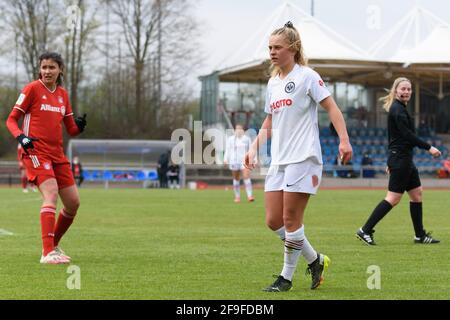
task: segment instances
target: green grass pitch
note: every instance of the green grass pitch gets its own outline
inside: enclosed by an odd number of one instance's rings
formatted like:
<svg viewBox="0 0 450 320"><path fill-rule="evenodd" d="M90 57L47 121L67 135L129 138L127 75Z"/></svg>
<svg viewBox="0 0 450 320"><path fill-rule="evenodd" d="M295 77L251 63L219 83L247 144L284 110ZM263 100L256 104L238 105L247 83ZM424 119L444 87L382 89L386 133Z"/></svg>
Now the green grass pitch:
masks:
<svg viewBox="0 0 450 320"><path fill-rule="evenodd" d="M306 235L313 246L330 257L332 261L323 285L315 291L310 290L310 277L305 275L306 263L302 257L294 278L293 289L286 293L265 293L260 290L273 281L272 275L281 272L283 253L282 243L264 224L263 191L256 190L256 203L233 203L232 191L204 190L80 189L82 205L75 222L60 245L72 258L72 264L79 267L81 288L71 290L66 286L70 275L67 265L52 266L39 264L41 246L39 216L40 198L36 193L22 194L20 189L4 189L0 190L0 229L10 231L14 235L0 235L0 299L225 299L296 299L450 299L450 197L447 191L424 190L424 224L442 243L435 245L416 245L411 242L413 236L407 197L377 226L375 236L378 246L369 248L356 239L354 234L386 192L381 190L322 190L310 200L305 218ZM381 288L370 290L367 285L368 279L372 274L367 272L369 265L380 267Z"/></svg>

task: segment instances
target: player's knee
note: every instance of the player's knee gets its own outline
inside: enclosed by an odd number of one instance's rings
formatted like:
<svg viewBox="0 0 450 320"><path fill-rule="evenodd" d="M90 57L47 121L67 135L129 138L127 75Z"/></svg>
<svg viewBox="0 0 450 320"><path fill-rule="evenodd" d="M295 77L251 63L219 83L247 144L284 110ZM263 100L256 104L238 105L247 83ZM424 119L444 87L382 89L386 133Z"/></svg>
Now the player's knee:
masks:
<svg viewBox="0 0 450 320"><path fill-rule="evenodd" d="M410 195L410 198L412 202L422 202L422 190L417 190L417 191Z"/></svg>
<svg viewBox="0 0 450 320"><path fill-rule="evenodd" d="M58 197L58 194L56 193L48 193L43 196L44 203L52 203L56 205Z"/></svg>
<svg viewBox="0 0 450 320"><path fill-rule="evenodd" d="M74 196L70 198L65 198L64 203L64 209L67 214L71 216L75 216L80 206L80 201L79 197L76 197Z"/></svg>
<svg viewBox="0 0 450 320"><path fill-rule="evenodd" d="M268 228L274 231L275 230L277 230L275 221L267 219L266 220L266 224Z"/></svg>
<svg viewBox="0 0 450 320"><path fill-rule="evenodd" d="M295 210L287 210L283 215L283 221L284 225L287 229L291 229L296 227L298 223L298 219L295 216Z"/></svg>
<svg viewBox="0 0 450 320"><path fill-rule="evenodd" d="M266 223L267 227L274 231L278 230L280 228L283 226L283 221L281 221L272 217L266 217Z"/></svg>
<svg viewBox="0 0 450 320"><path fill-rule="evenodd" d="M44 202L49 203L53 203L56 205L58 197L58 191L57 187L53 188L49 188L44 192L43 193L43 198Z"/></svg>
<svg viewBox="0 0 450 320"><path fill-rule="evenodd" d="M80 200L79 198L75 198L74 200L73 198L67 206L67 210L69 211L71 215L75 216L80 206Z"/></svg>
<svg viewBox="0 0 450 320"><path fill-rule="evenodd" d="M400 202L401 198L393 197L386 197L385 200L386 201L391 204L392 207L396 206L399 202Z"/></svg>

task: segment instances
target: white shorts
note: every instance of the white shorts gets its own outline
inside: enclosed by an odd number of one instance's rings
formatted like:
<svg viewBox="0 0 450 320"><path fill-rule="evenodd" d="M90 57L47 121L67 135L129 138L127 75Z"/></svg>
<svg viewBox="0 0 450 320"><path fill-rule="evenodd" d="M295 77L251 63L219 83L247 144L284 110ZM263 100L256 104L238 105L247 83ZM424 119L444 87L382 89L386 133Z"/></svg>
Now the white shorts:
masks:
<svg viewBox="0 0 450 320"><path fill-rule="evenodd" d="M299 193L316 194L321 181L323 165L319 164L311 159L308 159L302 162L291 164L275 166L271 166L265 180L265 192L276 191L295 192Z"/></svg>
<svg viewBox="0 0 450 320"><path fill-rule="evenodd" d="M239 164L229 164L229 169L233 171L240 171L246 168L243 166L245 165L241 164L237 163Z"/></svg>

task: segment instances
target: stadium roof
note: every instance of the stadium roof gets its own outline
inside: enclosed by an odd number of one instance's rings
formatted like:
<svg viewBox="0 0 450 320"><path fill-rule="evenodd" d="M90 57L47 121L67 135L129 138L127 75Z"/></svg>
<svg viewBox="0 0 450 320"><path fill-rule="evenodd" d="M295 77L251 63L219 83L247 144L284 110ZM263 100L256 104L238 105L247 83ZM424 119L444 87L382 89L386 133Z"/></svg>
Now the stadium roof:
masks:
<svg viewBox="0 0 450 320"><path fill-rule="evenodd" d="M447 78L450 73L450 24L423 8L416 6L402 19L383 37L369 50L371 54L379 59L385 59L393 63L401 63L403 66L394 68L396 75L400 74L415 80L419 80L421 84L427 86L440 99L444 97L443 86L443 76L445 73Z"/></svg>
<svg viewBox="0 0 450 320"><path fill-rule="evenodd" d="M428 37L411 50L406 50L398 51L392 58L392 60L405 62L407 65L416 64L450 64L450 25L440 25L435 27Z"/></svg>
<svg viewBox="0 0 450 320"><path fill-rule="evenodd" d="M391 28L391 31L374 44L369 50L370 54L378 59L411 64L412 63L433 63L450 62L450 25L446 22L429 11L423 8L416 6Z"/></svg>
<svg viewBox="0 0 450 320"><path fill-rule="evenodd" d="M271 32L277 28L281 27L288 21L292 21L300 33L306 56L311 59L333 59L356 60L367 60L367 53L325 25L290 2L285 2L279 7L278 7L262 26L259 31L242 46L238 51L223 62L219 67L220 69L252 62L263 62L269 58L268 42Z"/></svg>
<svg viewBox="0 0 450 320"><path fill-rule="evenodd" d="M269 60L268 41L272 31L282 26L288 21L292 21L300 33L305 54L309 61L309 65L313 67L327 80L344 80L351 81L352 76L383 69L383 65L374 59L369 54L335 31L287 0L267 19L258 32L233 55L218 66L220 80L233 82L253 82L266 81Z"/></svg>
<svg viewBox="0 0 450 320"><path fill-rule="evenodd" d="M309 66L315 69L325 81L350 83L383 87L389 87L395 77L406 76L433 91L439 90L438 96L442 97L443 92L443 78L450 74L450 25L430 12L418 6L414 7L383 37L375 43L373 47L366 52L336 32L289 1L284 1L262 26L258 32L233 55L220 64L215 72L221 82L249 82L263 83L267 81L269 64L267 44L270 33L276 28L282 26L290 19L299 30L301 35L305 53L309 61Z"/></svg>

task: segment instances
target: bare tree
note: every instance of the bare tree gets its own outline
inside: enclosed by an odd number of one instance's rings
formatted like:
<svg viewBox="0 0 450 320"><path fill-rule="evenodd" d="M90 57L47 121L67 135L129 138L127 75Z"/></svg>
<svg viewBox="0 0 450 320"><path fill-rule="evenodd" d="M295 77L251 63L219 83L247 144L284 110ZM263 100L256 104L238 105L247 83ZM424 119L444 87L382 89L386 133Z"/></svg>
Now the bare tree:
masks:
<svg viewBox="0 0 450 320"><path fill-rule="evenodd" d="M94 14L95 16L96 9L91 10L91 14L88 18L87 15L88 9L84 0L76 0L67 9L68 16L66 21L66 25L68 33L65 39L66 47L66 59L68 87L70 91L71 104L74 111L78 109L78 93L80 82L82 81L86 54L88 50L88 41L91 37L94 31L99 27L99 23L95 19Z"/></svg>
<svg viewBox="0 0 450 320"><path fill-rule="evenodd" d="M146 128L149 124L153 127L157 127L160 121L161 107L164 101L164 84L174 86L173 78L184 79L197 63L193 53L198 51L191 50L191 46L196 43L195 33L197 29L196 21L189 14L189 8L193 5L187 0L119 0L111 3L113 13L119 18L120 23L127 48L132 60L135 77L135 117L137 130Z"/></svg>
<svg viewBox="0 0 450 320"><path fill-rule="evenodd" d="M119 0L111 3L113 13L119 18L126 44L133 61L133 66L135 73L135 110L136 130L143 128L142 118L143 100L143 75L147 57L149 53L149 47L151 43L155 38L156 34L155 30L158 17L158 12L156 5L158 1L144 0Z"/></svg>
<svg viewBox="0 0 450 320"><path fill-rule="evenodd" d="M157 76L159 84L158 83L159 105L161 106L158 118L162 123L170 123L175 124L172 120L174 112L186 115L182 110L187 110L187 106L192 100L192 90L195 82L189 83L186 79L192 78L191 75L202 63L203 55L200 49L199 39L201 39L200 29L197 21L193 18L191 11L195 5L192 1L186 0L166 0L163 8L161 17L159 43L157 55L156 59L160 65Z"/></svg>
<svg viewBox="0 0 450 320"><path fill-rule="evenodd" d="M48 49L48 42L51 35L50 27L52 22L52 18L51 14L52 10L57 8L54 3L50 3L50 0L6 0L6 6L4 9L9 13L5 15L9 25L15 33L17 40L20 55L30 81L36 78L38 72L36 69L38 56L44 51Z"/></svg>

